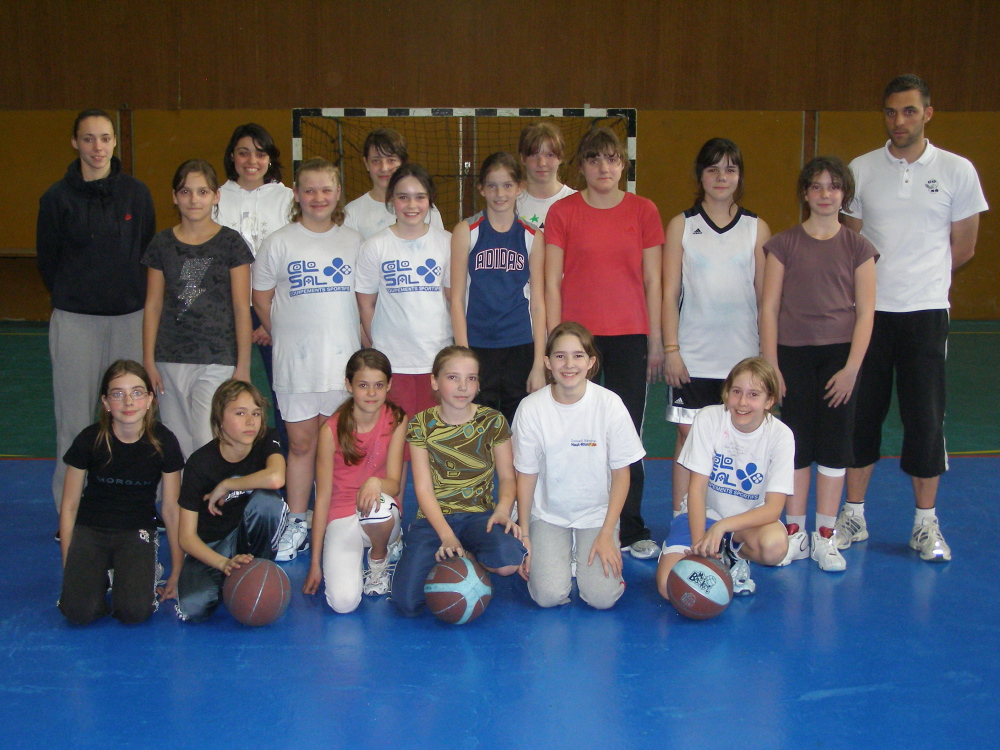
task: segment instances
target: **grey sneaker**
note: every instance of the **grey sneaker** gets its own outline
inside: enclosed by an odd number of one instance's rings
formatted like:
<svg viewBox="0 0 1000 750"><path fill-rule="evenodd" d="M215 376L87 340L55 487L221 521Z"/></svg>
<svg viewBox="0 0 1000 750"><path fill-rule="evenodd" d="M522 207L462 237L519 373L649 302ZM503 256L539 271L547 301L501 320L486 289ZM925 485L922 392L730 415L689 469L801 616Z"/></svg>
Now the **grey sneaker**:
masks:
<svg viewBox="0 0 1000 750"><path fill-rule="evenodd" d="M299 552L308 550L310 546L307 523L304 519L288 520L279 542L274 560L280 562L290 561L296 558Z"/></svg>
<svg viewBox="0 0 1000 750"><path fill-rule="evenodd" d="M393 563L397 562L401 556L403 548L403 543L402 532L397 537L397 539L388 546L388 560Z"/></svg>
<svg viewBox="0 0 1000 750"><path fill-rule="evenodd" d="M661 548L656 543L649 539L643 539L621 548L622 552L628 552L634 558L642 560L646 560L654 558L658 556Z"/></svg>
<svg viewBox="0 0 1000 750"><path fill-rule="evenodd" d="M834 527L837 549L848 549L852 543L867 540L869 535L864 517L855 515L846 503L841 509Z"/></svg>
<svg viewBox="0 0 1000 750"><path fill-rule="evenodd" d="M939 527L938 519L925 519L919 524L914 525L909 545L913 549L918 550L922 560L932 562L946 562L951 560L951 553L950 548L945 541Z"/></svg>
<svg viewBox="0 0 1000 750"><path fill-rule="evenodd" d="M728 564L730 569L730 575L732 579L734 595L750 595L755 593L756 585L750 576L750 567L748 561L738 556L732 548L731 533L724 536L721 550L723 563Z"/></svg>

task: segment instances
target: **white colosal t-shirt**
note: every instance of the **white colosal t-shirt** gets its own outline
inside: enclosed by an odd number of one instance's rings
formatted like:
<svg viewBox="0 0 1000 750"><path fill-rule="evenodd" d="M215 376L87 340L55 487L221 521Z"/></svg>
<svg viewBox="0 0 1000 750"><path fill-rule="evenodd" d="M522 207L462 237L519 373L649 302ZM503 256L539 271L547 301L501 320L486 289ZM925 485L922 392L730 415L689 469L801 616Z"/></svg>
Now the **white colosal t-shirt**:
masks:
<svg viewBox="0 0 1000 750"><path fill-rule="evenodd" d="M722 404L703 408L696 415L691 430L677 461L691 471L709 477L706 499L706 508L725 518L743 513L763 504L769 491L790 495L794 492L794 440L791 428L769 414L755 431L746 434L733 426L729 410Z"/></svg>
<svg viewBox="0 0 1000 750"><path fill-rule="evenodd" d="M544 230L544 224L547 213L552 204L577 192L577 191L564 184L556 194L548 198L541 199L530 196L525 189L516 201L517 214L524 221Z"/></svg>
<svg viewBox="0 0 1000 750"><path fill-rule="evenodd" d="M326 232L315 233L296 222L273 233L263 242L253 267L253 288L257 290L275 289L271 310L271 332L274 344L273 359L274 390L279 393L323 393L344 388L345 368L349 357L360 348L360 322L355 290L357 262L362 239L356 231L337 225Z"/></svg>
<svg viewBox="0 0 1000 750"><path fill-rule="evenodd" d="M434 359L439 350L453 343L451 321L443 288L445 270L450 262L451 233L431 225L426 234L416 240L402 240L388 227L364 242L359 256L355 290L360 293L378 295L371 330L373 345L389 358L394 372L406 374L423 374L431 372Z"/></svg>
<svg viewBox="0 0 1000 750"><path fill-rule="evenodd" d="M950 308L949 293L952 277L951 224L988 209L976 170L969 160L938 148L927 142L924 152L917 161L910 163L891 155L888 140L884 147L856 158L850 164L856 183L855 198L846 214L863 221L862 234L874 244L881 256L877 264L876 311L905 312Z"/></svg>
<svg viewBox="0 0 1000 750"><path fill-rule="evenodd" d="M359 232L365 241L377 233L396 222L396 217L384 204L374 199L366 192L358 198L347 204L345 208L345 226ZM440 229L444 229L441 214L436 206L432 206L424 222Z"/></svg>
<svg viewBox="0 0 1000 750"><path fill-rule="evenodd" d="M264 240L272 233L289 223L291 206L293 201L293 191L279 182L268 183L252 191L247 191L240 187L235 181L229 180L220 189L220 200L215 209L215 221L240 233L248 243L255 256Z"/></svg>
<svg viewBox="0 0 1000 750"><path fill-rule="evenodd" d="M530 394L522 400L515 415L513 430L515 468L521 473L538 475L532 505L532 517L563 528L597 528L604 524L609 503L612 471L628 466L644 457L645 451L626 408L618 395L597 384L588 381L583 397L574 404L561 404L553 398L551 385Z"/></svg>
<svg viewBox="0 0 1000 750"><path fill-rule="evenodd" d="M679 314L678 341L681 356L691 377L724 379L736 363L759 354L756 293L754 286L755 264L754 250L757 239L758 217L741 208L727 227L718 227L707 217L700 205L686 211L682 241L682 302Z"/></svg>

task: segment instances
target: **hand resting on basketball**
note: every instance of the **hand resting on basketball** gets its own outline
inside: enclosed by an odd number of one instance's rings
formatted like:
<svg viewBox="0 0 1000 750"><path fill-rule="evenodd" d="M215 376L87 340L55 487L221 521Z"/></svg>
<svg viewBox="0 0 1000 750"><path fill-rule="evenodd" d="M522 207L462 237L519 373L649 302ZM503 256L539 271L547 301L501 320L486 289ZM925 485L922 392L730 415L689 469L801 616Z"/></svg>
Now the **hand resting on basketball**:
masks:
<svg viewBox="0 0 1000 750"><path fill-rule="evenodd" d="M713 556L718 557L723 537L726 532L725 526L721 521L717 521L710 526L700 540L692 544L690 548L691 553L705 557Z"/></svg>
<svg viewBox="0 0 1000 750"><path fill-rule="evenodd" d="M224 575L229 576L233 571L250 562L254 559L252 555L246 554L238 554L226 560L220 568Z"/></svg>
<svg viewBox="0 0 1000 750"><path fill-rule="evenodd" d="M456 536L450 534L442 537L442 542L435 555L435 559L439 562L451 557L460 556L465 556L465 551Z"/></svg>

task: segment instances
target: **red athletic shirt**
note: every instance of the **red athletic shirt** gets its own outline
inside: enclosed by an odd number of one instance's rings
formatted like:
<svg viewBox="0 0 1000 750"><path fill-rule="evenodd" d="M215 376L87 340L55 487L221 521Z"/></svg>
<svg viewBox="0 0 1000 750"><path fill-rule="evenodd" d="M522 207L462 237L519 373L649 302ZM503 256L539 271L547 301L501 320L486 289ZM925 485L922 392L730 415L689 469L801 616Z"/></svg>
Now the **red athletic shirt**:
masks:
<svg viewBox="0 0 1000 750"><path fill-rule="evenodd" d="M642 264L643 249L664 244L664 232L659 213L653 201L628 193L614 208L600 209L589 206L579 192L554 203L545 219L545 242L562 248L564 255L562 288L562 321L578 321L596 335L610 336L649 333Z"/></svg>

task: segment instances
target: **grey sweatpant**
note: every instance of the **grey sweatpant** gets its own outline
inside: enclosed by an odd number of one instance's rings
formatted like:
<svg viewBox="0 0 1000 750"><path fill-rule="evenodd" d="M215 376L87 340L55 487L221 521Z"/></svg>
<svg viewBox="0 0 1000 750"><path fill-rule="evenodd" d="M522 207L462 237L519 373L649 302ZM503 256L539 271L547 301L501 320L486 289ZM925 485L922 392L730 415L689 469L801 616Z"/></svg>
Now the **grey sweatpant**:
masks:
<svg viewBox="0 0 1000 750"><path fill-rule="evenodd" d="M56 430L56 463L52 488L57 514L60 510L66 466L62 459L76 437L86 427L96 421L100 382L108 366L117 359L131 359L142 363L142 310L122 316L102 316L78 314L54 309L50 318L49 333L49 348L51 360Z"/></svg>
<svg viewBox="0 0 1000 750"><path fill-rule="evenodd" d="M580 596L585 602L598 609L607 609L613 606L624 592L625 584L621 577L613 574L606 576L600 559L595 555L593 563L589 566L586 561L601 528L573 529L560 527L533 517L530 523L531 552L528 591L533 600L542 607L551 607L568 603L572 584L573 541L576 537L577 581ZM616 549L618 544L618 534L616 529L615 537Z"/></svg>

